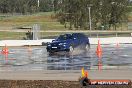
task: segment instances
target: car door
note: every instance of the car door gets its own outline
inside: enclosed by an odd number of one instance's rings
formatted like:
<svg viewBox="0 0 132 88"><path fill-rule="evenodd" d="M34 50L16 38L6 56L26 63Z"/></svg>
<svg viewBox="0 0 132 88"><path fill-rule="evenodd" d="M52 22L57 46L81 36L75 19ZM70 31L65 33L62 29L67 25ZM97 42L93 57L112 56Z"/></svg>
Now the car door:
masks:
<svg viewBox="0 0 132 88"><path fill-rule="evenodd" d="M73 34L72 37L72 43L73 47L77 47L79 43L78 40L78 38L76 34Z"/></svg>
<svg viewBox="0 0 132 88"><path fill-rule="evenodd" d="M81 48L84 44L84 38L82 34L80 34L79 37L79 45Z"/></svg>
<svg viewBox="0 0 132 88"><path fill-rule="evenodd" d="M77 47L80 47L81 46L82 40L81 36L78 32L77 37Z"/></svg>

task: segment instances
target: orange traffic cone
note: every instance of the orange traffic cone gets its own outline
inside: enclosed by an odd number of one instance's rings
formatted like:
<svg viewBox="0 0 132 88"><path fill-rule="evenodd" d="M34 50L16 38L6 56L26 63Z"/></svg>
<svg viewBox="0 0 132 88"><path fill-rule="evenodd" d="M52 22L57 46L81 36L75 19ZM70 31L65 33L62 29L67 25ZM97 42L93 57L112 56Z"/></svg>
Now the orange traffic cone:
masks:
<svg viewBox="0 0 132 88"><path fill-rule="evenodd" d="M5 46L2 50L2 54L8 54L9 52L8 48L5 44Z"/></svg>
<svg viewBox="0 0 132 88"><path fill-rule="evenodd" d="M98 40L98 45L97 46L96 53L99 59L102 57L102 49L100 44L100 40Z"/></svg>

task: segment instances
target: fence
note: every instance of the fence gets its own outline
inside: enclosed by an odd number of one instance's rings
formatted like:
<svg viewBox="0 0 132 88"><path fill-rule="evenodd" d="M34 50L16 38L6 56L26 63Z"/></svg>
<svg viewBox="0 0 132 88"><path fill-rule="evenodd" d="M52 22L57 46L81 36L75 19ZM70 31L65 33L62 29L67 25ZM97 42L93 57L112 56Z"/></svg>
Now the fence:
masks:
<svg viewBox="0 0 132 88"><path fill-rule="evenodd" d="M36 28L32 31L30 31L34 33L33 34L32 36L34 40L42 39L46 39L44 38L49 39L56 38L58 36L62 34L69 33L75 33L75 32L79 33L83 33L89 37L94 38L99 38L97 37L101 38L114 37L131 37L132 35L132 31L90 31L92 32L86 31L41 31L40 33L39 26L35 26L34 28ZM27 34L28 34L29 31L25 30L27 31L20 32L22 31L10 32L9 31L5 32L1 31L0 34L0 40L18 40L29 39Z"/></svg>

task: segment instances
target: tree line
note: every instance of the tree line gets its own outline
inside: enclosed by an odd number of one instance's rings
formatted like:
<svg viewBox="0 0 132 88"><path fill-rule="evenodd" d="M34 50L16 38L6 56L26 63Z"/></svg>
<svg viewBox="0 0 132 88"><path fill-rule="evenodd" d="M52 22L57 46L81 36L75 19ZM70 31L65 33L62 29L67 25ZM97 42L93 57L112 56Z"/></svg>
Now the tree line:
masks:
<svg viewBox="0 0 132 88"><path fill-rule="evenodd" d="M89 29L90 19L92 24L91 24L93 29L100 29L98 28L109 30L112 26L116 30L117 25L123 23L121 22L125 22L127 19L127 13L131 10L127 8L130 3L130 1L128 0L55 0L59 2L58 3L56 7L57 8L59 8L56 11L56 16L62 25L63 23L65 27L69 27L69 29L74 29L72 28L79 29ZM89 16L90 14L91 16L91 17Z"/></svg>
<svg viewBox="0 0 132 88"><path fill-rule="evenodd" d="M38 4L38 0L0 0L0 13L20 13L24 14L37 12L39 11L46 12L54 10L53 9L53 0L39 0L39 7Z"/></svg>
<svg viewBox="0 0 132 88"><path fill-rule="evenodd" d="M89 27L90 21L89 21L91 18L91 25L93 29L98 29L99 27L102 29L109 29L113 26L116 31L116 26L127 20L127 13L131 11L132 9L127 7L131 7L132 5L132 4L131 0L5 0L0 0L0 13L12 13L31 14L37 12L48 12L53 11L55 12L55 16L61 24L62 24L70 29L74 29L72 28L79 29L87 29L91 28ZM38 5L38 1L39 1L39 7ZM91 17L89 16L90 14L91 16Z"/></svg>

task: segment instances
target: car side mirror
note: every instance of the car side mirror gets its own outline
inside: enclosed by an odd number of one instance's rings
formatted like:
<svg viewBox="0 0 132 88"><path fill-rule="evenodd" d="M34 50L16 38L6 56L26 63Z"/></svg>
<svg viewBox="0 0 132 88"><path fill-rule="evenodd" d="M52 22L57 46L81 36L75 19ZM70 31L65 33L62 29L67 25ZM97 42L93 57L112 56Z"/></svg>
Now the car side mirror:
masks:
<svg viewBox="0 0 132 88"><path fill-rule="evenodd" d="M48 44L50 44L50 42L45 43Z"/></svg>
<svg viewBox="0 0 132 88"><path fill-rule="evenodd" d="M52 40L53 43L55 40Z"/></svg>

